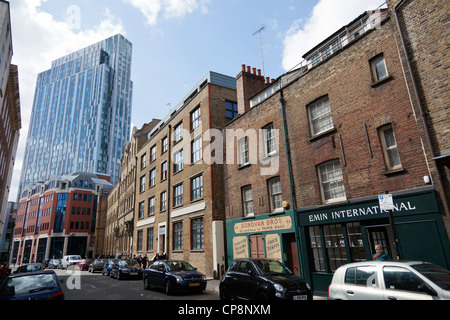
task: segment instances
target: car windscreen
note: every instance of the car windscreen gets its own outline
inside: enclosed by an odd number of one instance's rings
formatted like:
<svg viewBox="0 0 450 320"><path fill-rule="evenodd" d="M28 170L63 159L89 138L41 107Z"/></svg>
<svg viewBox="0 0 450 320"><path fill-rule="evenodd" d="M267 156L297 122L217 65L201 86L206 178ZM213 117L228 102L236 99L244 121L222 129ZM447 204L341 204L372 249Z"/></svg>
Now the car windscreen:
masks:
<svg viewBox="0 0 450 320"><path fill-rule="evenodd" d="M11 278L6 281L0 290L0 296L15 296L33 293L48 290L52 290L58 287L57 278L52 274L37 274L33 275L18 277Z"/></svg>
<svg viewBox="0 0 450 320"><path fill-rule="evenodd" d="M189 264L189 263L182 261L169 261L167 264L169 271L193 271L196 269Z"/></svg>
<svg viewBox="0 0 450 320"><path fill-rule="evenodd" d="M283 265L277 261L273 260L255 260L254 263L259 269L263 275L273 275L280 274L291 275L292 273L290 270Z"/></svg>
<svg viewBox="0 0 450 320"><path fill-rule="evenodd" d="M450 290L450 271L435 265L431 264L419 264L410 266L412 267L441 288L445 290Z"/></svg>

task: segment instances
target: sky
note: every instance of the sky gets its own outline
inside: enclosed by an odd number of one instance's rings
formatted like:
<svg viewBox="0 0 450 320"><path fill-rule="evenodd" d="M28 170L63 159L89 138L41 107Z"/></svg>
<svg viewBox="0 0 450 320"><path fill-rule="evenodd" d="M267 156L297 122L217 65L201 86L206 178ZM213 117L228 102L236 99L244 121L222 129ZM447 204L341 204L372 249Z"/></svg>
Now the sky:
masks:
<svg viewBox="0 0 450 320"><path fill-rule="evenodd" d="M300 63L303 55L323 40L367 10L372 10L383 4L383 0L157 0L9 0L11 11L11 27L13 43L13 54L12 63L18 65L22 126L11 185L9 201L16 201L34 95L37 74L50 69L52 61L121 32L133 44L131 79L134 85L131 125L138 128L154 119L163 119L210 70L234 77L240 72L242 64L260 69L266 77L277 78Z"/></svg>

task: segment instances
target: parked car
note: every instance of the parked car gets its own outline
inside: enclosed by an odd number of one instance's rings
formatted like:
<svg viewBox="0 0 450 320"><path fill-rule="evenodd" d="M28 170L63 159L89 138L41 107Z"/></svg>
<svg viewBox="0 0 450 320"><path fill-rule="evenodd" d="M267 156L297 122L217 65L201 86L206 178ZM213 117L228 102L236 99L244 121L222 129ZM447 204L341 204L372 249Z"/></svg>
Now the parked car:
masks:
<svg viewBox="0 0 450 320"><path fill-rule="evenodd" d="M48 265L51 259L44 259L42 262L42 263L44 266L44 268L48 268Z"/></svg>
<svg viewBox="0 0 450 320"><path fill-rule="evenodd" d="M82 261L82 259L80 255L67 255L63 257L61 261L61 268L66 269L70 266L80 262Z"/></svg>
<svg viewBox="0 0 450 320"><path fill-rule="evenodd" d="M142 278L142 271L139 264L136 260L130 259L132 260L124 259L126 260L121 260L117 263L112 265L110 273L110 277L113 278L117 278L115 279L120 280L126 277L128 278L133 277Z"/></svg>
<svg viewBox="0 0 450 320"><path fill-rule="evenodd" d="M102 275L105 275L110 276L110 272L112 267L115 263L118 263L119 259L115 259L113 258L111 259L107 259L105 263L102 271Z"/></svg>
<svg viewBox="0 0 450 320"><path fill-rule="evenodd" d="M442 300L450 300L450 271L430 263L418 261L368 261L343 265L336 270L334 274L328 290L328 298L335 300Z"/></svg>
<svg viewBox="0 0 450 320"><path fill-rule="evenodd" d="M61 264L61 259L51 259L48 265L48 268L51 269L55 269L59 268L60 262Z"/></svg>
<svg viewBox="0 0 450 320"><path fill-rule="evenodd" d="M39 271L44 270L44 265L40 263L28 263L30 264L25 264L18 267L13 273L15 274L19 273L23 273Z"/></svg>
<svg viewBox="0 0 450 320"><path fill-rule="evenodd" d="M91 259L83 259L83 260L75 265L75 269L79 269L83 271L84 270L88 270L89 267L93 260Z"/></svg>
<svg viewBox="0 0 450 320"><path fill-rule="evenodd" d="M285 266L277 260L267 259L235 259L232 263L220 282L219 291L221 299L245 299L272 300L277 299L284 300L313 300L313 295L307 282L294 274Z"/></svg>
<svg viewBox="0 0 450 320"><path fill-rule="evenodd" d="M201 292L206 289L206 285L207 283L205 275L201 273L194 267L185 261L179 260L160 260L153 263L149 268L145 269L143 277L144 289L149 289L152 287L156 287L163 288L168 295L174 292Z"/></svg>
<svg viewBox="0 0 450 320"><path fill-rule="evenodd" d="M0 300L64 300L64 295L60 283L56 274L53 270L44 270L46 271L41 271L25 273L15 274L9 276L0 284Z"/></svg>
<svg viewBox="0 0 450 320"><path fill-rule="evenodd" d="M88 271L94 273L96 271L102 271L104 267L106 259L95 259L89 266Z"/></svg>

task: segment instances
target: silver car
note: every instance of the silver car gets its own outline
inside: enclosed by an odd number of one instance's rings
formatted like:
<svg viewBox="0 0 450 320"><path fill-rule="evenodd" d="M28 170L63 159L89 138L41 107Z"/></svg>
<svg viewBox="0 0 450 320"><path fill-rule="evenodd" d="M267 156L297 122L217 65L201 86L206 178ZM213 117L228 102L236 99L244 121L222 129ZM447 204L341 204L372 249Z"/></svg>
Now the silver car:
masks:
<svg viewBox="0 0 450 320"><path fill-rule="evenodd" d="M450 271L430 263L417 261L368 261L364 262L352 263L339 267L335 272L331 283L328 290L328 299L333 300L450 300Z"/></svg>

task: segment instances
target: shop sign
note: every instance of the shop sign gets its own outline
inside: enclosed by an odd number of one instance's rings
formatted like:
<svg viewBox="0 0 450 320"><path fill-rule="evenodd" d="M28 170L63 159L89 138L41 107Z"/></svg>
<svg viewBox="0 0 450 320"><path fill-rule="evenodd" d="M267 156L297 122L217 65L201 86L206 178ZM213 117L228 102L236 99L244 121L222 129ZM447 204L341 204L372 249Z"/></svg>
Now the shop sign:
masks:
<svg viewBox="0 0 450 320"><path fill-rule="evenodd" d="M248 258L248 240L246 236L241 236L239 237L234 237L233 240L233 253L234 259L241 258Z"/></svg>
<svg viewBox="0 0 450 320"><path fill-rule="evenodd" d="M275 217L266 219L258 220L253 220L237 223L234 226L234 232L237 234L249 233L258 232L266 232L282 230L291 229L292 227L292 220L290 216L282 216L280 217Z"/></svg>
<svg viewBox="0 0 450 320"><path fill-rule="evenodd" d="M302 225L325 224L329 224L379 218L384 218L389 217L389 212L384 205L380 208L380 201L369 201L358 204L343 206L329 206L331 207L305 212L299 212L300 222ZM430 213L438 212L437 204L435 200L434 193L426 193L413 196L394 197L392 206L388 206L392 209L394 216Z"/></svg>

